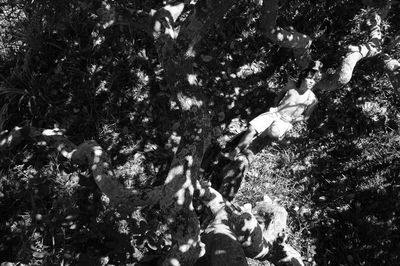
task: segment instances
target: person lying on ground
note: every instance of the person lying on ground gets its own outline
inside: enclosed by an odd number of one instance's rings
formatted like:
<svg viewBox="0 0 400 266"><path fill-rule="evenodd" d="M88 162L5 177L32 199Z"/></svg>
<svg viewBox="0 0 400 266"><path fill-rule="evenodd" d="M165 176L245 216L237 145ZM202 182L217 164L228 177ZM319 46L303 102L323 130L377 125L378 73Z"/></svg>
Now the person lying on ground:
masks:
<svg viewBox="0 0 400 266"><path fill-rule="evenodd" d="M320 61L315 61L310 64L310 66L301 73L296 84L290 82L286 88L286 92L283 98L279 103L277 107L270 108L268 112L264 112L249 122L248 128L233 151L226 153L222 153L223 156L233 160L241 151L249 146L256 136L262 135L266 134L273 139L281 140L286 132L290 130L293 124L300 121L304 121L308 120L318 101L312 90L317 81L321 76L320 69L322 65Z"/></svg>

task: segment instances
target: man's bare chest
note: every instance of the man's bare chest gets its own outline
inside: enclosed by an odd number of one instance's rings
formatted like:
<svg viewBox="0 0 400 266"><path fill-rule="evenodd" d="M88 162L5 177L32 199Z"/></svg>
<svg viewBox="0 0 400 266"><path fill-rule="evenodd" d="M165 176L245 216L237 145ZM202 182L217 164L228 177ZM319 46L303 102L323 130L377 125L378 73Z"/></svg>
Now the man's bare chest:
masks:
<svg viewBox="0 0 400 266"><path fill-rule="evenodd" d="M287 102L288 102L288 104L293 106L294 105L305 106L303 105L307 106L311 104L313 100L313 98L310 92L305 92L304 94L300 94L296 91L294 91L289 98Z"/></svg>

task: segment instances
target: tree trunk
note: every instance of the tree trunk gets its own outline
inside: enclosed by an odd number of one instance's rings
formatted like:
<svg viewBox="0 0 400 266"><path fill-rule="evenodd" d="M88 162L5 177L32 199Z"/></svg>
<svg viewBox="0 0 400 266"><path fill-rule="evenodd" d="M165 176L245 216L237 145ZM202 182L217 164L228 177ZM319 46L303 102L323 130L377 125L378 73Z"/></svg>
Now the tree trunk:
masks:
<svg viewBox="0 0 400 266"><path fill-rule="evenodd" d="M200 240L200 230L199 221L194 210L192 201L197 179L200 174L200 166L204 152L211 142L211 122L207 108L207 100L204 96L201 86L192 68L196 45L214 24L218 22L234 3L234 1L228 0L223 1L200 1L196 4L195 11L188 19L186 24L181 29L179 35L170 33L175 31L171 22L163 33L155 35L155 42L160 62L163 66L166 74L165 79L173 97L177 99L182 113L180 130L181 134L180 146L174 158L162 190L160 206L166 215L169 223L174 244L163 265L176 265L176 261L183 265L193 265L204 252L203 246ZM162 11L168 11L173 18L170 8Z"/></svg>

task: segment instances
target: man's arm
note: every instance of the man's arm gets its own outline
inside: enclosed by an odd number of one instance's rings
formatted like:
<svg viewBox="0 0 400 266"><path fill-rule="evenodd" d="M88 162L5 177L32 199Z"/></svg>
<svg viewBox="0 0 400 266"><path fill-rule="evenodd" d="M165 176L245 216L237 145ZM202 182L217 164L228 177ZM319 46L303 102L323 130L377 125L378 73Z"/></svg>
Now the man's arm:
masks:
<svg viewBox="0 0 400 266"><path fill-rule="evenodd" d="M295 88L295 82L293 80L289 79L287 83L283 89L277 93L277 95L274 100L274 106L277 106L281 104L288 96L287 92L294 88Z"/></svg>
<svg viewBox="0 0 400 266"><path fill-rule="evenodd" d="M292 90L288 89L290 90L285 91L285 93L283 97L284 98L281 98L279 102L276 106L277 106L277 110L279 111L281 106L286 106L286 102L287 103L289 98L292 96L293 92L293 90Z"/></svg>
<svg viewBox="0 0 400 266"><path fill-rule="evenodd" d="M310 116L314 110L318 103L318 99L316 98L314 98L314 100L308 107L304 112L304 114L303 114L305 118L305 120L307 120L311 117Z"/></svg>

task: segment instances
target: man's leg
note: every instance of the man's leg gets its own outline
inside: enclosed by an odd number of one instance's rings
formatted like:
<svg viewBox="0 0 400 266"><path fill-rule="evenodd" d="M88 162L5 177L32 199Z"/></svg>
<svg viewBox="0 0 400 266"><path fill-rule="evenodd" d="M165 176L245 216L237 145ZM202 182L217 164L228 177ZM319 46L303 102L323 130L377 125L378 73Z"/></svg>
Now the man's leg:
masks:
<svg viewBox="0 0 400 266"><path fill-rule="evenodd" d="M235 149L231 152L222 155L230 159L234 159L242 150L246 148L250 145L254 138L258 133L260 134L266 130L273 122L277 117L276 113L266 112L265 112L255 118L249 122L249 126L242 137L241 138L238 144Z"/></svg>
<svg viewBox="0 0 400 266"><path fill-rule="evenodd" d="M278 140L282 140L285 133L291 129L292 128L292 124L281 119L276 119L270 126L266 131L266 134L273 139Z"/></svg>
<svg viewBox="0 0 400 266"><path fill-rule="evenodd" d="M249 146L256 135L258 133L252 125L249 125L248 129L247 129L237 145L234 150L224 155L226 157L233 160L241 151Z"/></svg>

